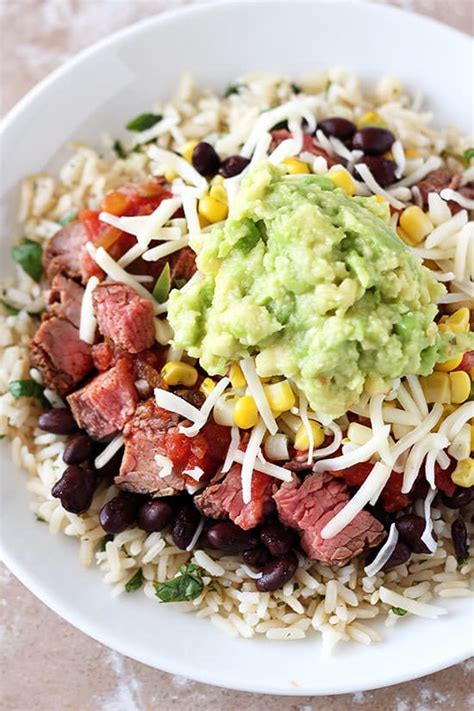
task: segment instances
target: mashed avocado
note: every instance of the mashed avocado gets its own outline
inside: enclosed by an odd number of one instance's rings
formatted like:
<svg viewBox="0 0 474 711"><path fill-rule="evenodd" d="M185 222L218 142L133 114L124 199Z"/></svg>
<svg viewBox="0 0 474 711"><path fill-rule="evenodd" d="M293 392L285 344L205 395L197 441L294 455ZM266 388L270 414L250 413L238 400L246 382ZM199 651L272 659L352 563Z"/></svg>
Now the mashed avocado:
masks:
<svg viewBox="0 0 474 711"><path fill-rule="evenodd" d="M367 386L372 392L386 390L390 379L410 373L429 374L437 360L445 360L455 352L447 337L444 342L433 319L437 311L436 301L445 290L415 258L389 226L389 207L372 198L349 198L328 179L310 175L284 176L281 169L263 163L247 175L225 224L200 237L192 246L198 254L197 265L203 277L183 293L172 291L170 298L169 318L175 334L174 344L198 359L209 374L224 374L228 363L255 354L257 370L261 377L283 375L293 380L306 395L312 407L334 417L343 414Z"/></svg>

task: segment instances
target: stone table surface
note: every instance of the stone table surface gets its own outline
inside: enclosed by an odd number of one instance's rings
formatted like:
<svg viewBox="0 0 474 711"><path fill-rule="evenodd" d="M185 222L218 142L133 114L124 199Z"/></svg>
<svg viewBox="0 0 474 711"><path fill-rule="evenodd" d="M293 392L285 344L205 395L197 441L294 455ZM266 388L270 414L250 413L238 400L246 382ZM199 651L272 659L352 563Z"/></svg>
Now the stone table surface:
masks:
<svg viewBox="0 0 474 711"><path fill-rule="evenodd" d="M447 670L407 683L380 690L339 696L313 697L282 697L243 693L216 688L152 669L110 650L89 638L55 615L22 586L6 568L0 568L1 663L0 704L3 711L65 711L69 710L128 711L169 710L173 709L231 711L247 708L255 711L317 711L341 711L349 709L396 711L466 710L474 708L472 689L474 661L470 660ZM104 36L140 19L190 2L184 0L0 0L0 111L2 115L40 79L80 50ZM391 4L433 17L464 31L473 33L473 0L386 0Z"/></svg>

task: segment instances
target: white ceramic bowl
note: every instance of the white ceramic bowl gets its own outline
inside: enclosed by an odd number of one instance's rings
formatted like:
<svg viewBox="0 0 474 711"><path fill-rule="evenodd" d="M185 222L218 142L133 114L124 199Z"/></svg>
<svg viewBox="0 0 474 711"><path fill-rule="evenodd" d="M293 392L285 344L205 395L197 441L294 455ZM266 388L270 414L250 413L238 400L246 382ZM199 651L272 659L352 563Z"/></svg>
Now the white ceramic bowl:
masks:
<svg viewBox="0 0 474 711"><path fill-rule="evenodd" d="M247 70L272 70L293 75L337 64L351 68L370 80L384 73L394 73L411 86L420 88L427 96L440 122L451 121L468 130L471 88L465 72L458 69L470 67L470 39L433 21L378 5L298 0L260 2L242 1L190 8L140 23L101 42L51 75L18 104L4 122L2 137L2 271L8 272L9 239L15 232L16 191L22 176L56 164L70 139L96 141L102 130L119 136L128 117L147 109L156 98L170 95L183 71L191 70L200 83L222 88ZM206 620L183 614L136 594L112 599L97 570L84 570L79 564L77 542L64 536L51 536L46 527L38 524L30 512L24 474L12 467L6 443L2 443L3 556L8 566L33 593L65 619L99 641L146 664L204 682L242 690L295 695L343 693L389 685L429 673L467 658L472 651L472 606L464 599L448 603L449 615L438 620L404 619L396 629L386 630L384 643L369 647L347 645L331 658L323 658L317 636L301 641L235 640L220 632Z"/></svg>

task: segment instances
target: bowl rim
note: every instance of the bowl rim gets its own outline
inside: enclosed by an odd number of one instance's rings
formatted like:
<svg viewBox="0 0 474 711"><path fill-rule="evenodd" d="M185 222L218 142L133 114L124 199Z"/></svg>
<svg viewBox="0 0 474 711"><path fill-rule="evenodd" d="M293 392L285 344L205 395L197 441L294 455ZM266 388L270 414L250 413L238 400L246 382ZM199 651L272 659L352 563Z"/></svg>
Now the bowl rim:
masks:
<svg viewBox="0 0 474 711"><path fill-rule="evenodd" d="M185 18L218 10L225 12L225 7L264 4L288 5L293 0L205 0L197 5L186 5L146 17L101 39L90 46L83 49L51 72L33 87L11 108L0 122L0 140L4 140L8 131L18 116L27 111L37 96L74 68L109 46L119 44L121 40L140 33L145 27L166 25L179 17ZM139 662L172 674L183 674L183 666L174 659L168 659L164 651L158 666L150 662L137 643L129 641L125 644L115 632L99 631L86 614L75 610L70 601L65 601L51 589L45 587L40 576L31 572L23 561L11 553L0 536L0 558L25 587L50 609L70 624L101 644ZM186 669L185 675L196 681L224 688L248 692L298 696L352 693L385 687L411 680L440 670L463 661L471 655L474 650L466 648L450 648L439 662L419 663L415 673L398 674L392 671L379 681L375 679L369 688L365 680L358 684L345 684L342 678L340 686L336 691L331 687L318 687L317 691L307 688L284 688L267 683L238 683L225 672L214 673L201 667L196 670ZM468 35L439 21L417 13L409 12L399 7L373 3L368 0L295 0L300 4L317 4L330 6L337 2L341 5L370 7L370 12L380 16L404 16L414 18L421 23L442 29L458 41L466 42L470 39Z"/></svg>

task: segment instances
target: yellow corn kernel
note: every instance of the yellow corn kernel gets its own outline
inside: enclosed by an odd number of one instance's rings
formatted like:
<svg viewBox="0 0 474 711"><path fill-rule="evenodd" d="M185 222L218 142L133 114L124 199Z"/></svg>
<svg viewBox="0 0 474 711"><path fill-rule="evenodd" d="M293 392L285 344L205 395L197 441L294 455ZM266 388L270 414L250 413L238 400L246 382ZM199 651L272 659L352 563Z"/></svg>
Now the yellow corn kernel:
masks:
<svg viewBox="0 0 474 711"><path fill-rule="evenodd" d="M255 402L252 396L246 395L237 400L234 408L233 415L234 424L241 429L248 429L255 426L258 422L259 416L258 410Z"/></svg>
<svg viewBox="0 0 474 711"><path fill-rule="evenodd" d="M386 202L386 198L380 195L374 195L376 202L380 203L381 204Z"/></svg>
<svg viewBox="0 0 474 711"><path fill-rule="evenodd" d="M208 397L210 393L215 389L216 384L212 379L208 377L203 380L201 384L199 389L201 393L205 395L205 397Z"/></svg>
<svg viewBox="0 0 474 711"><path fill-rule="evenodd" d="M408 149L405 149L405 154L406 158L411 159L413 159L419 157L420 155L419 151L415 149L410 148L406 148Z"/></svg>
<svg viewBox="0 0 474 711"><path fill-rule="evenodd" d="M232 363L229 368L228 372L228 376L230 379L231 383L234 388L242 388L246 387L246 380L244 375L238 363Z"/></svg>
<svg viewBox="0 0 474 711"><path fill-rule="evenodd" d="M470 394L471 382L469 375L464 371L449 372L449 376L451 388L451 402L454 404L460 404L465 402L468 398Z"/></svg>
<svg viewBox="0 0 474 711"><path fill-rule="evenodd" d="M185 144L183 145L179 152L180 152L183 158L191 164L192 156L194 149L198 144L198 140L190 140Z"/></svg>
<svg viewBox="0 0 474 711"><path fill-rule="evenodd" d="M170 361L165 364L161 370L161 376L166 383L171 386L182 385L189 387L195 385L198 377L197 369L189 364L179 361Z"/></svg>
<svg viewBox="0 0 474 711"><path fill-rule="evenodd" d="M201 229L203 229L211 224L207 219L200 214L198 214L198 218Z"/></svg>
<svg viewBox="0 0 474 711"><path fill-rule="evenodd" d="M289 157L281 162L286 166L288 174L305 174L310 173L310 170L308 164L298 159L293 157Z"/></svg>
<svg viewBox="0 0 474 711"><path fill-rule="evenodd" d="M350 197L354 196L356 192L356 185L354 181L348 172L344 170L336 170L326 175L332 180L336 187L340 188Z"/></svg>
<svg viewBox="0 0 474 711"><path fill-rule="evenodd" d="M430 375L425 377L420 377L420 383L424 393L427 403L432 403L451 404L451 392L450 381L448 373L440 372L434 372Z"/></svg>
<svg viewBox="0 0 474 711"><path fill-rule="evenodd" d="M471 434L470 442L471 452L474 451L474 425L470 425L470 436Z"/></svg>
<svg viewBox="0 0 474 711"><path fill-rule="evenodd" d="M164 177L167 183L171 184L173 180L175 180L178 176L178 174L172 170L168 170L164 172Z"/></svg>
<svg viewBox="0 0 474 711"><path fill-rule="evenodd" d="M227 204L228 199L227 197L227 193L225 189L222 185L217 184L210 187L209 195L217 200L222 203Z"/></svg>
<svg viewBox="0 0 474 711"><path fill-rule="evenodd" d="M470 316L468 307L462 307L446 318L441 318L439 325L439 331L449 331L453 333L469 333L469 328Z"/></svg>
<svg viewBox="0 0 474 711"><path fill-rule="evenodd" d="M455 370L459 367L463 359L463 354L451 359L444 362L438 363L434 366L436 371L449 372Z"/></svg>
<svg viewBox="0 0 474 711"><path fill-rule="evenodd" d="M383 119L380 114L374 111L367 111L357 122L357 127L362 128L366 126L384 126L386 125Z"/></svg>
<svg viewBox="0 0 474 711"><path fill-rule="evenodd" d="M198 211L200 216L206 219L210 223L214 223L222 221L226 219L228 212L228 207L223 203L208 194L199 200Z"/></svg>
<svg viewBox="0 0 474 711"><path fill-rule="evenodd" d="M389 160L394 160L393 154L391 150L387 150L383 155L383 157Z"/></svg>
<svg viewBox="0 0 474 711"><path fill-rule="evenodd" d="M427 215L417 206L413 205L405 209L401 214L399 220L400 226L403 231L412 242L414 245L421 243L426 236L433 230L433 225Z"/></svg>
<svg viewBox="0 0 474 711"><path fill-rule="evenodd" d="M296 397L287 379L282 381L264 386L264 389L267 400L272 410L272 411L280 413L290 410L296 403Z"/></svg>
<svg viewBox="0 0 474 711"><path fill-rule="evenodd" d="M307 431L303 423L296 432L295 437L294 448L299 451L304 451L309 449L309 440ZM312 420L309 421L309 422L313 437L314 445L315 449L321 446L325 438L324 432L322 426L318 423Z"/></svg>
<svg viewBox="0 0 474 711"><path fill-rule="evenodd" d="M459 461L454 471L452 472L451 477L452 481L457 485L463 487L468 488L474 485L474 458L470 458Z"/></svg>

